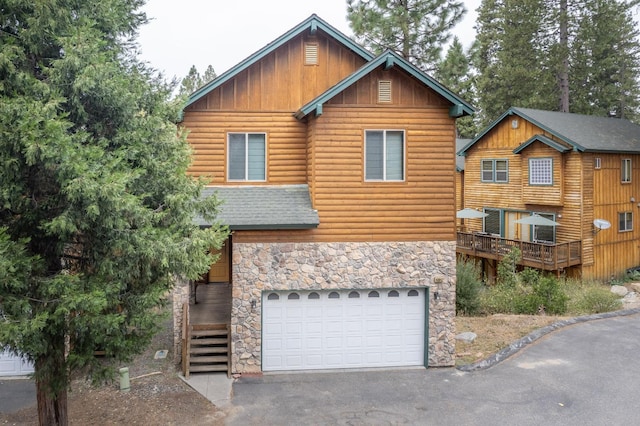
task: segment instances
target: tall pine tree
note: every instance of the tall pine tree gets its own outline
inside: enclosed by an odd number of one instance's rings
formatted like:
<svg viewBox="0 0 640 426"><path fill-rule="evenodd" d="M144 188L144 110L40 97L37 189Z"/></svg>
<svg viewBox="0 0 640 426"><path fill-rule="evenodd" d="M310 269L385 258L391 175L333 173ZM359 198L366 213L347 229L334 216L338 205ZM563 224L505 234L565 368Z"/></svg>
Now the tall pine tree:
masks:
<svg viewBox="0 0 640 426"><path fill-rule="evenodd" d="M608 115L635 120L639 118L640 96L640 44L639 40L640 32L633 18L633 8L638 2L603 0L586 0L585 7L579 10L578 24L571 51L570 86L570 107L572 112L603 116Z"/></svg>
<svg viewBox="0 0 640 426"><path fill-rule="evenodd" d="M479 73L477 83L478 97L481 119L484 124L496 118L510 106L515 106L546 109L556 109L558 94L555 77L555 68L548 55L549 41L542 29L547 16L544 0L484 0L479 10L477 25L477 45L476 67Z"/></svg>
<svg viewBox="0 0 640 426"><path fill-rule="evenodd" d="M640 99L638 80L640 49L637 27L633 19L633 10L640 2L636 0L483 0L477 22L478 60L474 63L478 71L478 104L485 124L513 105L595 115L613 115L633 119L638 118Z"/></svg>
<svg viewBox="0 0 640 426"><path fill-rule="evenodd" d="M453 41L449 48L445 57L439 64L435 76L439 82L443 84L466 101L472 104L475 104L475 75L472 71L471 66L471 52L465 52L464 48L457 37L454 37ZM457 136L460 138L472 138L477 132L477 127L473 116L467 116L456 120Z"/></svg>
<svg viewBox="0 0 640 426"><path fill-rule="evenodd" d="M440 59L442 48L451 38L451 30L462 18L466 10L461 0L347 0L347 17L357 40L363 45L376 53L389 49L397 53L415 65L427 72L434 71Z"/></svg>
<svg viewBox="0 0 640 426"><path fill-rule="evenodd" d="M34 363L39 417L41 425L67 425L67 390L72 371L88 369L99 377L113 372L114 363L103 364L94 358L94 350L103 349L107 360L122 361L143 350L158 327L160 310L176 276L194 278L206 271L212 260L206 250L220 246L227 231L216 226L204 231L193 225L194 214L214 219L218 202L214 198L199 200L202 184L187 175L191 149L175 124L181 107L168 101L172 89L135 57L134 34L147 18L136 10L143 4L140 0L42 0L35 2L5 2L0 13L0 225L0 347L25 356Z"/></svg>

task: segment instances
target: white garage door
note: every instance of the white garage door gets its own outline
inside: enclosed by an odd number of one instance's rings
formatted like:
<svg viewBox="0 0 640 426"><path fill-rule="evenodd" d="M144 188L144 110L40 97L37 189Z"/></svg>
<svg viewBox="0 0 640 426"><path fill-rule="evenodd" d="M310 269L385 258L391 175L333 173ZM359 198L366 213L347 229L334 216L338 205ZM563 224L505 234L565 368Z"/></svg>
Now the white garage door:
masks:
<svg viewBox="0 0 640 426"><path fill-rule="evenodd" d="M25 361L20 357L18 357L7 352L0 352L0 377L15 376L19 376L26 375L33 372L33 366L29 363Z"/></svg>
<svg viewBox="0 0 640 426"><path fill-rule="evenodd" d="M263 297L263 344L262 365L263 371L408 366L425 366L425 289L394 289L390 290L372 290L264 292Z"/></svg>

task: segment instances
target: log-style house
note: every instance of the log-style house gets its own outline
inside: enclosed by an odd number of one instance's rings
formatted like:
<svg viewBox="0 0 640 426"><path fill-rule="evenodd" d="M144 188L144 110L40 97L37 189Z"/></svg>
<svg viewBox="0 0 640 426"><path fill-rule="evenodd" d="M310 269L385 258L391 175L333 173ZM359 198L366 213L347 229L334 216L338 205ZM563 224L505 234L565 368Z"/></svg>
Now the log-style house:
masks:
<svg viewBox="0 0 640 426"><path fill-rule="evenodd" d="M375 56L318 17L313 15L190 96L182 120L195 154L189 173L212 178L206 192L224 200L219 219L233 231L218 260L202 283L190 289L198 303L191 306L182 329L186 370L207 371L207 362L224 359L203 342L219 339L204 330L213 322L229 327L231 373L292 370L405 366L446 366L454 364L455 267L456 247L455 197L455 118L473 113L471 106L395 53L388 51ZM215 306L224 316L215 318L208 307ZM222 290L215 297L206 294L213 289ZM179 291L183 303L190 291ZM211 296L217 303L206 303Z"/></svg>
<svg viewBox="0 0 640 426"><path fill-rule="evenodd" d="M465 220L458 233L458 253L482 259L485 273L490 277L494 276L497 262L515 245L522 250L522 265L569 276L606 281L622 276L627 269L640 265L640 227L637 223L640 211L640 127L624 119L545 111L514 107L505 112L458 153L465 156L464 187L464 207L479 210L487 215L483 218ZM544 225L538 216L554 221ZM518 223L524 219L532 224Z"/></svg>

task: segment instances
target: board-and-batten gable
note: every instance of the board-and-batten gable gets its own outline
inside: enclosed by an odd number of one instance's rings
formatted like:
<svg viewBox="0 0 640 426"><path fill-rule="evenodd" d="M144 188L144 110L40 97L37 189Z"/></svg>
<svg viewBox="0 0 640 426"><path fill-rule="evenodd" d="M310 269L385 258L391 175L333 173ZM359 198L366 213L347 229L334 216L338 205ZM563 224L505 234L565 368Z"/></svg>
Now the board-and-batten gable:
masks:
<svg viewBox="0 0 640 426"><path fill-rule="evenodd" d="M315 15L313 15L192 94L189 99L185 111L196 109L269 110L282 110L293 111L305 102L321 93L372 59L373 55L365 49ZM308 58L317 58L317 64L306 64ZM313 47L314 53L309 55L306 46Z"/></svg>

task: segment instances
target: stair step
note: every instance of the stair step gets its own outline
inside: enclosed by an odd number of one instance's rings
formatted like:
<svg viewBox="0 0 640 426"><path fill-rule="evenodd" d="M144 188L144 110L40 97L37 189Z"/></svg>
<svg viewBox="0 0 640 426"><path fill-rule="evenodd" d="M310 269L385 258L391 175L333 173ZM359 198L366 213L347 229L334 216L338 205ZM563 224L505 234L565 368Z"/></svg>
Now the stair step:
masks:
<svg viewBox="0 0 640 426"><path fill-rule="evenodd" d="M214 345L224 345L228 344L228 339L226 338L198 338L194 339L191 339L190 344L192 345L191 346Z"/></svg>
<svg viewBox="0 0 640 426"><path fill-rule="evenodd" d="M195 366L191 366L189 367L189 371L190 373L199 372L227 372L227 366L225 365L197 365Z"/></svg>
<svg viewBox="0 0 640 426"><path fill-rule="evenodd" d="M228 334L227 329L223 330L201 329L196 329L191 331L190 335L194 337L207 336L227 336Z"/></svg>
<svg viewBox="0 0 640 426"><path fill-rule="evenodd" d="M190 354L195 354L196 355L210 353L225 353L225 355L228 351L228 347L191 347L190 350Z"/></svg>
<svg viewBox="0 0 640 426"><path fill-rule="evenodd" d="M229 360L227 356L191 356L190 359L190 363L193 364L216 363L225 363Z"/></svg>

